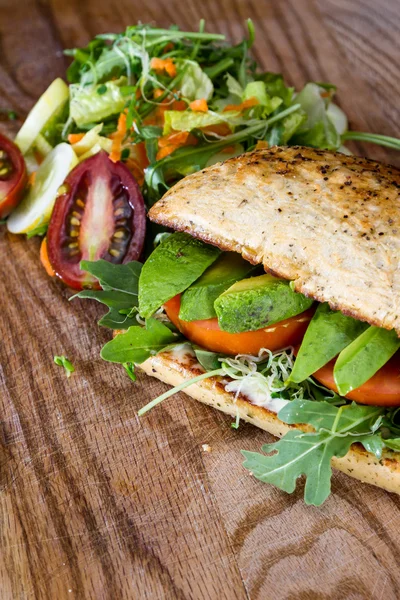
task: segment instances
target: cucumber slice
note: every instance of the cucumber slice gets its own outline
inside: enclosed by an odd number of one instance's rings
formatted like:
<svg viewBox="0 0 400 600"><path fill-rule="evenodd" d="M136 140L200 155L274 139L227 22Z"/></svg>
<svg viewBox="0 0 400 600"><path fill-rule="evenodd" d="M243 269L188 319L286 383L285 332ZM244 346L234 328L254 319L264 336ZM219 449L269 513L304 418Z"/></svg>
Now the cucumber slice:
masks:
<svg viewBox="0 0 400 600"><path fill-rule="evenodd" d="M59 109L65 104L69 97L69 89L67 84L61 79L57 77L39 99L28 115L24 123L18 133L15 139L15 143L24 155L32 145L39 134L48 122Z"/></svg>
<svg viewBox="0 0 400 600"><path fill-rule="evenodd" d="M66 143L61 143L54 148L47 156L36 172L35 182L21 202L7 220L7 228L12 233L29 233L36 229L45 225L49 222L59 187L62 185L68 173L79 162L71 146Z"/></svg>

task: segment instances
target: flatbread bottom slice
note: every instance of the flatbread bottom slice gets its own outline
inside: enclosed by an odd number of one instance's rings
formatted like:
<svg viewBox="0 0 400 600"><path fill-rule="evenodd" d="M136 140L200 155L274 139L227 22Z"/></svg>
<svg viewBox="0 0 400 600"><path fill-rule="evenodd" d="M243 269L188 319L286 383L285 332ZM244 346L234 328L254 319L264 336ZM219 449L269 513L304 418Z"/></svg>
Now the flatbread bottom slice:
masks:
<svg viewBox="0 0 400 600"><path fill-rule="evenodd" d="M281 437L293 428L305 431L313 431L308 425L288 425L279 420L276 414L264 408L251 404L242 393L235 401L235 394L226 391L220 377L215 377L190 385L184 392L191 397L234 417L239 414L240 418L268 432L277 437ZM400 494L400 454L388 450L380 460L370 453L364 450L360 444L355 443L344 458L332 458L332 466L337 469L359 480L382 488L386 490ZM170 352L164 352L150 358L139 366L147 375L155 377L172 386L176 386L202 373L196 360L189 355L175 355Z"/></svg>

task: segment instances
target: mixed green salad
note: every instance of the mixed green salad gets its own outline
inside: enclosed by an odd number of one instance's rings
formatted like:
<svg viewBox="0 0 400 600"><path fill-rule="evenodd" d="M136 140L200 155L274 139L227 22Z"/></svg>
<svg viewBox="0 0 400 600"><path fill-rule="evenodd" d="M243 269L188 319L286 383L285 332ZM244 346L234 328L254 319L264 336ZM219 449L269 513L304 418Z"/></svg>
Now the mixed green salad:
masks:
<svg viewBox="0 0 400 600"><path fill-rule="evenodd" d="M11 233L42 236L41 259L48 273L79 291L78 297L96 299L110 310L99 322L100 326L127 331L106 344L100 355L106 360L122 364L131 379L135 380L135 365L164 350L182 346L194 356L205 372L156 399L139 414L193 382L218 375L230 392L247 394L255 404L279 406L279 418L286 423L312 425L314 433L291 430L281 441L263 447L265 454L245 452L245 466L257 477L291 493L299 476L306 474L305 502L318 505L330 494L331 458L344 456L355 441L380 459L385 450L400 450L400 419L397 407L351 404L351 394L389 367L397 376L399 339L393 333L365 325L295 293L289 283L267 275L232 253L223 253L184 234L172 233L146 222L146 211L179 179L212 164L251 150L277 145L302 145L348 153L343 143L354 138L400 150L400 140L376 134L349 131L346 115L333 101L336 88L330 83L310 82L298 91L286 84L281 74L261 72L251 56L255 28L249 19L247 36L240 44L229 45L222 34L207 33L201 20L198 33L136 24L120 34L99 34L86 47L65 51L73 60L67 71L68 84L57 78L38 100L13 142L0 135L0 216ZM211 332L195 329L198 322L212 322ZM58 357L58 363L69 369L64 357ZM324 377L313 377L329 365Z"/></svg>

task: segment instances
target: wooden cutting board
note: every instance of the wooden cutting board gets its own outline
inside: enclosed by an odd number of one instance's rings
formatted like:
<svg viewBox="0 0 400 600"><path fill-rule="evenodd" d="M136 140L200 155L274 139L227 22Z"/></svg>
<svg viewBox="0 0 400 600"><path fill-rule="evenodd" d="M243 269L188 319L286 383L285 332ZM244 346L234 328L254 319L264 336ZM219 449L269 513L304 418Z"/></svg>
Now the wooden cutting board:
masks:
<svg viewBox="0 0 400 600"><path fill-rule="evenodd" d="M306 507L302 500L302 486L291 496L254 480L241 466L240 448L257 449L270 437L247 424L232 431L230 419L180 394L139 420L137 410L166 387L142 375L134 386L119 367L100 361L99 350L110 334L95 325L103 310L95 304L67 300L71 293L45 275L38 260L39 240L8 235L3 227L0 231L0 355L1 427L0 468L1 501L0 599L29 599L241 599L396 599L400 597L400 498L334 473L332 497L320 508ZM244 34L244 18L252 17L258 30L254 56L266 69L284 73L287 81L299 88L308 80L333 81L339 88L338 101L349 116L352 128L400 136L399 85L400 2L393 0L327 0L318 2L307 0L184 0L0 0L0 110L15 109L19 122L0 122L1 131L13 134L38 96L55 77L64 75L67 62L62 55L63 48L84 44L98 32L118 31L138 20L193 29L203 16L210 30L223 32L236 41ZM354 151L400 165L400 154L360 145ZM52 364L55 353L68 355L77 371L68 381L61 369ZM210 444L210 453L203 452L202 444Z"/></svg>

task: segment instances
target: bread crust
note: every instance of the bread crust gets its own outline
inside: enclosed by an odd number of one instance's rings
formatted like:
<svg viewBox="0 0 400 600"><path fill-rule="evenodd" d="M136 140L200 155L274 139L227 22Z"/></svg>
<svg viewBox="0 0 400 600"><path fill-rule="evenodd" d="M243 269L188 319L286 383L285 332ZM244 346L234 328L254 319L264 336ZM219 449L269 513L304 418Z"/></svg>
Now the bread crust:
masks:
<svg viewBox="0 0 400 600"><path fill-rule="evenodd" d="M291 429L299 429L303 431L313 431L308 425L288 425L279 420L276 414L264 408L252 404L245 396L240 394L235 401L235 394L226 391L220 377L214 377L193 384L184 390L187 395L199 401L234 417L239 414L240 418L268 432L277 437L282 437ZM333 458L331 463L333 467L363 482L371 484L400 495L400 454L389 450L384 452L383 457L379 460L373 455L364 450L360 444L355 443L344 458ZM194 358L190 355L176 357L172 352L162 352L150 358L138 366L147 374L173 386L178 385L184 381L189 380L203 372Z"/></svg>
<svg viewBox="0 0 400 600"><path fill-rule="evenodd" d="M305 147L274 147L241 155L184 178L170 189L150 210L149 216L152 221L189 234L226 250L236 251L253 264L262 264L267 271L293 281L295 290L322 302L328 302L332 309L379 327L400 330L400 171L393 167L362 158Z"/></svg>

